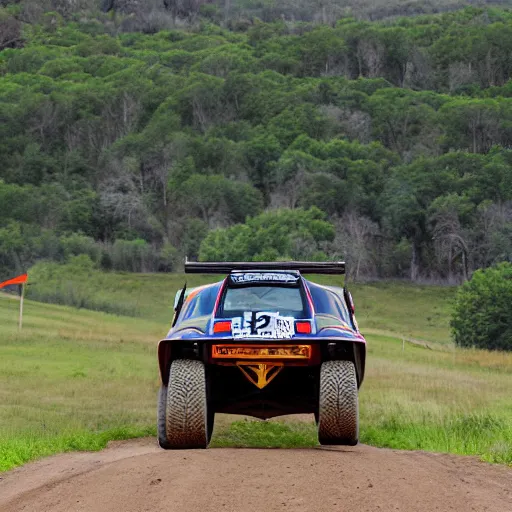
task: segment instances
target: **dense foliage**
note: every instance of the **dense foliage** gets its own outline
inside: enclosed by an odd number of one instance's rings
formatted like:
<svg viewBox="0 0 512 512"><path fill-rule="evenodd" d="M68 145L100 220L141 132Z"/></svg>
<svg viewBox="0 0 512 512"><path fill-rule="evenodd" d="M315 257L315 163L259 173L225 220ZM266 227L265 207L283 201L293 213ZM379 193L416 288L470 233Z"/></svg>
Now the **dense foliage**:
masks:
<svg viewBox="0 0 512 512"><path fill-rule="evenodd" d="M512 351L512 317L510 313L512 302L512 264L503 263L498 266L479 270L474 273L470 281L466 282L459 290L456 299L455 311L451 323L456 344L463 347L474 347L493 350L507 350Z"/></svg>
<svg viewBox="0 0 512 512"><path fill-rule="evenodd" d="M429 277L459 280L477 268L512 259L512 40L512 11L469 8L451 13L374 22L329 15L328 24L282 20L265 23L250 16L226 16L216 6L198 2L194 18L171 8L171 23L183 28L161 30L129 24L138 17L115 2L96 12L97 2L42 2L37 5L27 0L0 7L0 31L13 30L12 37L0 44L0 244L0 272L9 275L43 258L61 261L86 253L100 268L143 271L170 270L185 256L209 258L328 257L346 257L353 275ZM306 210L320 216L326 238L306 229L296 236L292 227L287 240L268 238L266 220L277 214L287 226L300 226Z"/></svg>
<svg viewBox="0 0 512 512"><path fill-rule="evenodd" d="M199 256L202 261L259 261L296 260L303 259L315 261L327 259L327 254L322 249L327 242L334 240L335 234L332 224L325 221L325 215L313 206L308 212L300 208L295 210L285 209L264 213L248 220L246 224L224 229L213 230L206 237L201 245Z"/></svg>

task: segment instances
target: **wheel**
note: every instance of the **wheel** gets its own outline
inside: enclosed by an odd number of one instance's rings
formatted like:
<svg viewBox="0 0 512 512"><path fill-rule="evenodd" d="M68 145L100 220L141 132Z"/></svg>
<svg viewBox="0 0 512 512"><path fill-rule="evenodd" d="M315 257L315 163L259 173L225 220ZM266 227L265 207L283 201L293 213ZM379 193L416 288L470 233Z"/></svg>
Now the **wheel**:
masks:
<svg viewBox="0 0 512 512"><path fill-rule="evenodd" d="M167 396L168 388L165 386L160 386L158 394L157 413L157 437L158 443L161 448L168 449L170 448L166 435L166 414Z"/></svg>
<svg viewBox="0 0 512 512"><path fill-rule="evenodd" d="M358 443L359 427L358 395L357 380L354 364L349 361L327 361L322 364L320 374L319 413L318 424L318 434L320 445L348 445L353 446Z"/></svg>
<svg viewBox="0 0 512 512"><path fill-rule="evenodd" d="M182 359L173 361L170 370L165 413L165 428L167 447L171 449L190 448L207 448L211 434L210 427L213 429L213 417L208 412L207 390L204 364L199 361Z"/></svg>

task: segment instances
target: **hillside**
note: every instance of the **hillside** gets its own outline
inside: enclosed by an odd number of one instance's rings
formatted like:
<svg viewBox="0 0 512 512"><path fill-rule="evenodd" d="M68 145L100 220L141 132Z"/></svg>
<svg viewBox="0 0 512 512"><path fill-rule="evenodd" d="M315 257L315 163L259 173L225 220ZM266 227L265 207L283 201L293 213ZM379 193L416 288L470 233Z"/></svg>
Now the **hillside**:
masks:
<svg viewBox="0 0 512 512"><path fill-rule="evenodd" d="M202 5L193 19L176 12L176 25L141 30L127 6L102 13L86 0L76 12L69 2L17 3L3 1L0 16L3 34L14 31L0 53L0 269L6 276L25 269L42 258L63 262L78 254L87 254L98 268L133 271L167 271L179 268L184 257L208 259L346 258L352 277L376 276L460 281L477 268L512 259L512 85L512 13L507 9L470 7L449 13L369 21L343 9L327 20L271 15L263 20L219 17L216 4ZM318 3L321 14L338 4Z"/></svg>

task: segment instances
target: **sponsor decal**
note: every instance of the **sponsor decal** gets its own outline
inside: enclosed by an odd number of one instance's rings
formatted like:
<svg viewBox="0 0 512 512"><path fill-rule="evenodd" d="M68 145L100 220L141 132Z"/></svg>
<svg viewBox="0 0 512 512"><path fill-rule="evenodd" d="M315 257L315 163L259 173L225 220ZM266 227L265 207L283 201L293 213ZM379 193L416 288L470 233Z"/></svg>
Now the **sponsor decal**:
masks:
<svg viewBox="0 0 512 512"><path fill-rule="evenodd" d="M280 346L281 345L270 346L246 345L242 346L228 345L212 345L212 357L216 359L276 359L309 359L311 355L311 345L306 345Z"/></svg>
<svg viewBox="0 0 512 512"><path fill-rule="evenodd" d="M236 317L232 319L232 334L234 338L260 338L283 339L289 339L293 337L295 332L294 321L296 320L292 317L288 317L280 316L278 312L245 312L243 317Z"/></svg>
<svg viewBox="0 0 512 512"><path fill-rule="evenodd" d="M287 273L269 272L250 272L246 273L235 273L230 275L230 279L233 284L244 284L264 282L291 283L297 283L300 278L296 275Z"/></svg>

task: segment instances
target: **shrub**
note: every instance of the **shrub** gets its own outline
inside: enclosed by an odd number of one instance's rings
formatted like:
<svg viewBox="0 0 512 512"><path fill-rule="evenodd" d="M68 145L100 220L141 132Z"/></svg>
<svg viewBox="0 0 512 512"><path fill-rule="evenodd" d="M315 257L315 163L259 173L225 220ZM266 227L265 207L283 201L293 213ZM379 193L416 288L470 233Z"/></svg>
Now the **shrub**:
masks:
<svg viewBox="0 0 512 512"><path fill-rule="evenodd" d="M135 272L146 272L153 268L152 262L153 264L154 255L150 246L143 239L138 239L130 241L127 240L117 239L113 245L111 254L114 270L125 270Z"/></svg>
<svg viewBox="0 0 512 512"><path fill-rule="evenodd" d="M471 280L465 283L460 289L456 297L454 313L451 322L453 337L457 346L468 347L474 347L493 350L512 350L512 263L502 263L494 267L483 270L479 270L474 273Z"/></svg>
<svg viewBox="0 0 512 512"><path fill-rule="evenodd" d="M102 253L101 246L92 238L75 233L65 237L61 237L60 240L61 244L66 260L69 260L71 257L83 254L88 256L95 264L99 263L102 257Z"/></svg>

